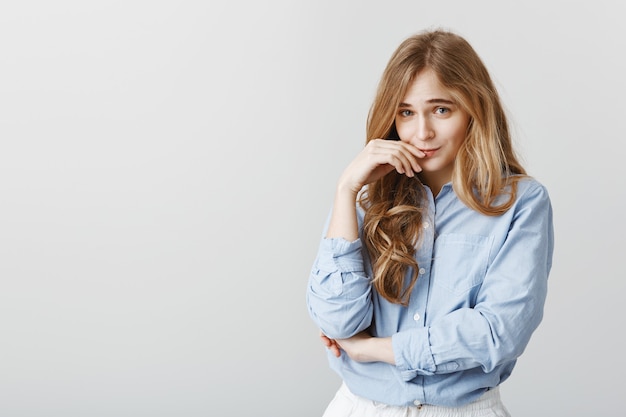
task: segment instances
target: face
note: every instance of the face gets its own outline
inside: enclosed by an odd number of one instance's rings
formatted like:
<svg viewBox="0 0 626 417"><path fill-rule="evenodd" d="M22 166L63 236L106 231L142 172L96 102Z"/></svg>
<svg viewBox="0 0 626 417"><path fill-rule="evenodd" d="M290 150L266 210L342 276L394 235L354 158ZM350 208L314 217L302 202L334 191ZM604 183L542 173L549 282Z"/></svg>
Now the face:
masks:
<svg viewBox="0 0 626 417"><path fill-rule="evenodd" d="M455 158L459 149L465 138L470 116L457 104L448 90L442 86L434 72L428 68L418 74L410 86L397 111L395 121L397 130L401 141L412 144L427 155L418 161L423 170L420 174L422 181L437 191L446 183L450 181Z"/></svg>

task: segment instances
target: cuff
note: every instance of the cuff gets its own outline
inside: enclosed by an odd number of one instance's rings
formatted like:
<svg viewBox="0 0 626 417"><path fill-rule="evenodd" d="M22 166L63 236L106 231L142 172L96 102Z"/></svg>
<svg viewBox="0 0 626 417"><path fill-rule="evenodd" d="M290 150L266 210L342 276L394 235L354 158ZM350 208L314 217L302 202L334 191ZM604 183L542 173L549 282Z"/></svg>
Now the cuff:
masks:
<svg viewBox="0 0 626 417"><path fill-rule="evenodd" d="M322 271L329 272L363 272L362 244L360 239L350 242L342 238L323 238L319 247L315 268Z"/></svg>
<svg viewBox="0 0 626 417"><path fill-rule="evenodd" d="M430 346L428 327L421 328L397 333L392 336L392 344L395 358L396 366L405 381L409 381L419 375L433 375L436 369L436 367Z"/></svg>

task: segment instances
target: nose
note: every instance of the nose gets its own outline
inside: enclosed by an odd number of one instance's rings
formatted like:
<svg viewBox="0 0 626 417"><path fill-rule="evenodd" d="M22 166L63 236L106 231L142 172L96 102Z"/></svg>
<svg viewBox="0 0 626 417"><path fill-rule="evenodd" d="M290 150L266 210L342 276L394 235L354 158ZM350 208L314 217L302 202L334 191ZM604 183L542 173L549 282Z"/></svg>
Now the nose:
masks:
<svg viewBox="0 0 626 417"><path fill-rule="evenodd" d="M433 138L435 135L433 128L427 118L423 117L419 117L416 121L415 131L414 135L416 140L421 141L426 141Z"/></svg>

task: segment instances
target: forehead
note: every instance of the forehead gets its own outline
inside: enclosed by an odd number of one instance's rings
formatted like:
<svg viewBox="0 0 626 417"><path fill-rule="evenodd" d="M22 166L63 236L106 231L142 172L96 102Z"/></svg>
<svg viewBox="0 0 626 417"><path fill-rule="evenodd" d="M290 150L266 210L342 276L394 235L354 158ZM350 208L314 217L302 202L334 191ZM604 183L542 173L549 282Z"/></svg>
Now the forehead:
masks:
<svg viewBox="0 0 626 417"><path fill-rule="evenodd" d="M452 101L452 95L450 90L443 86L435 72L430 69L424 69L415 76L409 85L402 102L412 104L429 101L435 99L444 99Z"/></svg>

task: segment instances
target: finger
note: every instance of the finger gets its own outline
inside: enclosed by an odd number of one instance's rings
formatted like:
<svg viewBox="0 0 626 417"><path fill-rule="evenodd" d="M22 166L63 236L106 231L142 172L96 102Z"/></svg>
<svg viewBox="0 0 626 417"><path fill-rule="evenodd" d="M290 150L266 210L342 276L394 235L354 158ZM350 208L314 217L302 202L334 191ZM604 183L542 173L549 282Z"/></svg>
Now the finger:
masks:
<svg viewBox="0 0 626 417"><path fill-rule="evenodd" d="M403 149L403 154L407 159L410 164L412 169L416 172L421 172L422 169L419 163L419 159L424 158L426 154L413 145L406 143L402 143Z"/></svg>
<svg viewBox="0 0 626 417"><path fill-rule="evenodd" d="M380 147L376 147L369 150L369 163L379 166L388 165L399 173L411 176L413 173L411 164L406 154L410 153L400 147L388 147L382 146Z"/></svg>
<svg viewBox="0 0 626 417"><path fill-rule="evenodd" d="M331 339L329 338L325 335L321 333L320 334L320 338L322 342L326 347L330 347L332 343Z"/></svg>
<svg viewBox="0 0 626 417"><path fill-rule="evenodd" d="M373 152L382 155L387 155L390 159L386 162L395 167L397 172L409 176L413 176L414 173L423 171L418 161L418 158L422 158L426 155L413 145L407 143L396 141L376 141L373 146Z"/></svg>
<svg viewBox="0 0 626 417"><path fill-rule="evenodd" d="M421 168L415 157L405 150L402 150L389 156L389 160L388 163L394 167L398 173L406 175L409 177L413 177L416 172L421 172Z"/></svg>
<svg viewBox="0 0 626 417"><path fill-rule="evenodd" d="M421 168L417 162L417 161L413 155L407 152L402 152L400 160L403 165L404 173L410 177L414 177L416 173L420 172Z"/></svg>

